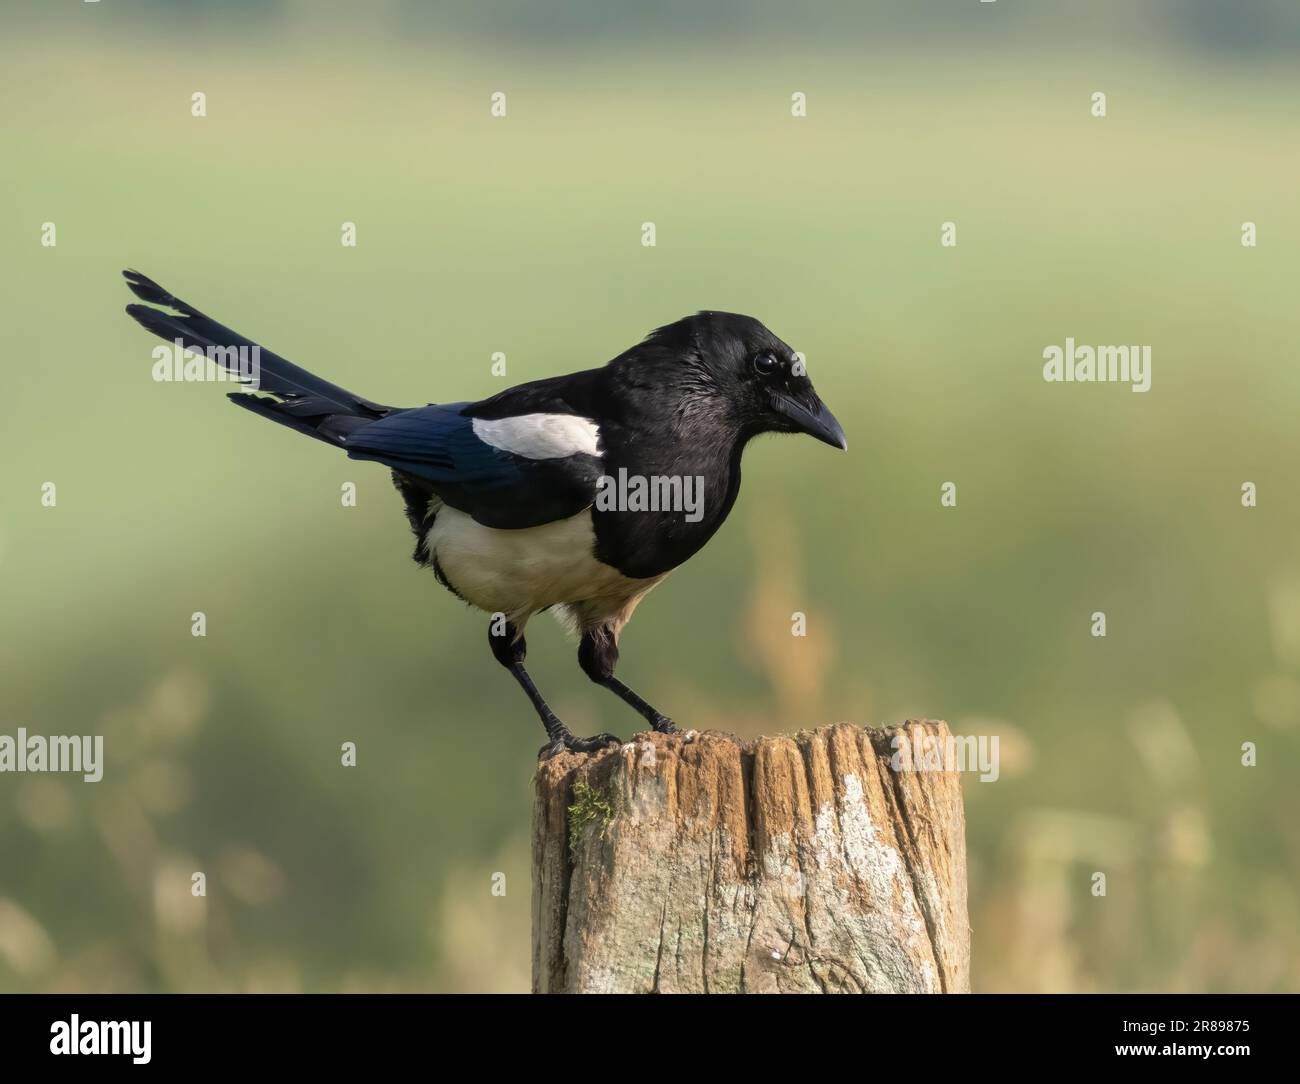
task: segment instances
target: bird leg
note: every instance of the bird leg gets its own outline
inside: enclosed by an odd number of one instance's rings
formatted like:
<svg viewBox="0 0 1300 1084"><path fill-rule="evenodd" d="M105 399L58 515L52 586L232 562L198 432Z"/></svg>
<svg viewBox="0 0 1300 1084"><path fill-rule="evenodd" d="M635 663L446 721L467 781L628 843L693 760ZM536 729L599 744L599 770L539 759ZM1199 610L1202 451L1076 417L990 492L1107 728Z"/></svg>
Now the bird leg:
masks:
<svg viewBox="0 0 1300 1084"><path fill-rule="evenodd" d="M526 641L508 621L501 632L496 631L498 622L494 619L489 628L489 642L494 656L516 679L531 702L546 730L548 742L538 753L545 760L561 751L588 752L599 750L611 743L621 743L622 739L612 734L604 733L588 738L576 738L551 710L523 665L526 654Z"/></svg>
<svg viewBox="0 0 1300 1084"><path fill-rule="evenodd" d="M654 731L662 733L676 733L679 729L671 719L658 711L614 675L619 655L615 632L608 626L600 626L583 633L579 648L579 665L591 680L613 692L646 719Z"/></svg>

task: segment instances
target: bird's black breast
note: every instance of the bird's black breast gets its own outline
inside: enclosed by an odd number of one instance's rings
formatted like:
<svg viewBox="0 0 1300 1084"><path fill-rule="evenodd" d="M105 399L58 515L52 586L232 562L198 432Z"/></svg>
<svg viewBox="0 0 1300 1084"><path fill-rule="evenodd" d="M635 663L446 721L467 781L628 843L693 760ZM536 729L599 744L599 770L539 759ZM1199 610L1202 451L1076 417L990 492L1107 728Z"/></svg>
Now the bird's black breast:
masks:
<svg viewBox="0 0 1300 1084"><path fill-rule="evenodd" d="M653 510L642 508L602 508L599 498L592 511L595 536L595 557L632 578L660 576L688 560L710 540L725 520L737 498L740 482L740 448L728 440L705 445L687 444L648 433L627 433L612 425L603 435L606 448L604 459L605 476L614 487L624 477L632 488L639 477L646 487L660 486L660 493L673 492L673 485L697 487L698 507L693 513L681 505Z"/></svg>

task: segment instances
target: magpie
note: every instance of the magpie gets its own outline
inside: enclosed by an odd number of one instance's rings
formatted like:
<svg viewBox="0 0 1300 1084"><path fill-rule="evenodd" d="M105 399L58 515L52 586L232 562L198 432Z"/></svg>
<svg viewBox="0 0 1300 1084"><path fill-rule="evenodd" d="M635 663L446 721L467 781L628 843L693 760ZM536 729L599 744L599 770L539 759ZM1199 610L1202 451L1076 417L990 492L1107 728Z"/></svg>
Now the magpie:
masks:
<svg viewBox="0 0 1300 1084"><path fill-rule="evenodd" d="M706 310L659 328L600 368L520 384L483 400L398 408L367 400L304 370L217 322L136 271L123 272L131 292L150 305L129 304L125 311L148 330L235 372L239 353L259 357L255 390L229 393L232 402L273 422L390 469L416 541L413 558L458 598L492 615L488 636L493 655L521 686L547 731L543 758L563 750L592 751L622 739L607 733L579 739L553 714L525 667L525 625L534 614L550 610L579 638L578 663L590 680L611 690L661 732L676 732L676 724L615 677L620 633L645 594L705 545L726 519L739 493L743 449L758 433L804 433L846 451L844 430L813 389L800 356L752 316Z"/></svg>

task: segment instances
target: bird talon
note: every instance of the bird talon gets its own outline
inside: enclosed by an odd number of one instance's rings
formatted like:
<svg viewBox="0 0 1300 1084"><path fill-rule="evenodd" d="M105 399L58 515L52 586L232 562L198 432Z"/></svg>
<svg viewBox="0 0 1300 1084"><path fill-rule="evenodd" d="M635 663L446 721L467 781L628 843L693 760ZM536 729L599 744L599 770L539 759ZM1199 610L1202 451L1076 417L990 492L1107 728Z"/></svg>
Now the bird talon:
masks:
<svg viewBox="0 0 1300 1084"><path fill-rule="evenodd" d="M673 720L665 716L660 716L651 722L651 727L654 732L666 734L672 734L681 733L681 729L677 726Z"/></svg>
<svg viewBox="0 0 1300 1084"><path fill-rule="evenodd" d="M565 746L562 740L556 740L545 745L540 748L538 754L539 761L546 761L565 751Z"/></svg>
<svg viewBox="0 0 1300 1084"><path fill-rule="evenodd" d="M588 738L570 738L566 745L570 751L579 752L591 752L598 751L612 744L622 745L622 738L609 733L602 733Z"/></svg>
<svg viewBox="0 0 1300 1084"><path fill-rule="evenodd" d="M539 750L539 760L547 760L562 752L598 752L612 744L623 745L622 739L610 733L602 733L588 738L578 738L566 732Z"/></svg>

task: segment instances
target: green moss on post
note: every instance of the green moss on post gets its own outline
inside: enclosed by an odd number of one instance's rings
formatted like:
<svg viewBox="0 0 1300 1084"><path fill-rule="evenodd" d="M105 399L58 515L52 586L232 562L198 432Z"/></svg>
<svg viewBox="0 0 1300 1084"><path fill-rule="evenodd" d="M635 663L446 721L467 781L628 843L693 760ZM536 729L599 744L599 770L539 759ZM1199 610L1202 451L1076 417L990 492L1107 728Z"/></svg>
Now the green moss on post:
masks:
<svg viewBox="0 0 1300 1084"><path fill-rule="evenodd" d="M613 821L614 811L608 794L592 787L586 782L580 780L573 787L573 803L568 807L569 821L569 846L571 854L576 854L578 845L583 835L589 826L596 824L598 831L603 831Z"/></svg>

